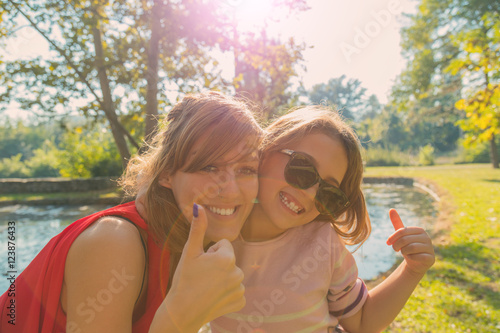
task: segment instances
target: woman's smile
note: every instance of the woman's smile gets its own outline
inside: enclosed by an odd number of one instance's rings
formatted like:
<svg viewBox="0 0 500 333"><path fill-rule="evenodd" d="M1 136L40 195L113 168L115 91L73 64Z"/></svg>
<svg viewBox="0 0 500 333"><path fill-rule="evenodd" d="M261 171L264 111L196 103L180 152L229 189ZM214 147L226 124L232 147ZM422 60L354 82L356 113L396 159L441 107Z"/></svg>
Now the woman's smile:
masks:
<svg viewBox="0 0 500 333"><path fill-rule="evenodd" d="M229 207L223 208L225 207L212 206L208 206L207 204L206 209L207 207L208 211L219 216L234 216L237 210L238 206Z"/></svg>

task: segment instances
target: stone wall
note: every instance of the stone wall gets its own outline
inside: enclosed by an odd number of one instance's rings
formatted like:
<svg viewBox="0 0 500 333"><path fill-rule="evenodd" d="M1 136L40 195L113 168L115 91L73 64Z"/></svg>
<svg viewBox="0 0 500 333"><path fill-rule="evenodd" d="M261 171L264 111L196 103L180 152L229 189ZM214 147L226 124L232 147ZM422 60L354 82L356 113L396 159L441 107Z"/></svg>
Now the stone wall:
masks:
<svg viewBox="0 0 500 333"><path fill-rule="evenodd" d="M81 179L53 178L34 178L22 179L18 178L0 179L0 194L40 193L53 193L76 192L83 192L112 189L117 187L116 182L106 177L95 177L97 178ZM385 184L389 183L409 186L413 186L413 179L402 177L365 177L362 183L369 184Z"/></svg>
<svg viewBox="0 0 500 333"><path fill-rule="evenodd" d="M368 184L394 184L408 186L413 186L414 184L414 180L413 178L405 177L364 177L363 179L363 183Z"/></svg>
<svg viewBox="0 0 500 333"><path fill-rule="evenodd" d="M40 193L82 192L93 191L112 189L117 187L116 182L106 177L95 177L97 178L81 179L53 178L35 178L21 179L16 178L0 179L0 194Z"/></svg>

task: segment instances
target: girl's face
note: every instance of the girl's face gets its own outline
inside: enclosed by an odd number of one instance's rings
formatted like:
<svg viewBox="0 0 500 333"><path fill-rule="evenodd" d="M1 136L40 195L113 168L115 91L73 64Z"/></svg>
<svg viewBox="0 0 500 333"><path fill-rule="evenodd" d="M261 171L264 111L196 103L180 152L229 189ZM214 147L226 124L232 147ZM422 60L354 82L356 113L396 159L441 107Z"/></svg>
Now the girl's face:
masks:
<svg viewBox="0 0 500 333"><path fill-rule="evenodd" d="M255 208L256 212L261 212L256 216L268 222L264 226L275 236L292 227L303 225L312 221L320 214L315 205L314 199L319 186L319 182L307 189L300 189L292 186L285 181L284 169L290 159L290 155L277 151L265 156L260 168L258 204ZM296 143L284 148L308 155L322 179L335 187L339 187L347 170L348 164L347 154L341 142L321 133L317 133L308 135Z"/></svg>
<svg viewBox="0 0 500 333"><path fill-rule="evenodd" d="M159 181L160 185L171 189L179 207L188 221L192 221L193 203L203 206L206 212L208 220L208 226L205 236L205 245L211 242L216 242L222 239L234 240L238 235L244 222L252 210L258 190L258 178L257 174L259 163L257 150L249 154L248 142L243 141L235 147L214 164L206 166L200 171L189 173L180 170L171 175L163 175ZM193 147L188 158L186 165L193 159L205 138L201 138Z"/></svg>

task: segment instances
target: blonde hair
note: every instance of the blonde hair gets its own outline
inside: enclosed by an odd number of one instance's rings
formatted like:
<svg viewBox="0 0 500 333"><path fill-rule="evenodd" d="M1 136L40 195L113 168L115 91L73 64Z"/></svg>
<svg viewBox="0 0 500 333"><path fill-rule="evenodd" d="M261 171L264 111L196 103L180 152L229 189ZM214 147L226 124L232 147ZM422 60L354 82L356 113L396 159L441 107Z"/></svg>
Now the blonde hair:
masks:
<svg viewBox="0 0 500 333"><path fill-rule="evenodd" d="M252 114L244 103L215 92L187 96L170 110L165 121L159 122L159 130L153 139L148 151L144 154L133 158L129 163L126 171L119 182L128 195L135 196L140 192L145 193L145 205L148 227L156 242L168 248L170 253L171 267L169 275L172 277L189 234L190 224L184 216L176 203L172 190L159 185L159 179L164 172L172 176L176 171L195 172L218 160L244 140L248 140L247 151L242 151L241 154L249 154L256 151L262 137L262 131ZM198 154L187 164L188 157L193 146L201 138L210 138L202 141Z"/></svg>
<svg viewBox="0 0 500 333"><path fill-rule="evenodd" d="M328 215L320 215L314 220L330 220L337 233L350 245L361 244L369 237L371 226L361 185L363 172L363 166L361 152L361 145L358 138L350 126L343 121L339 114L330 108L319 106L307 106L295 109L274 121L266 129L266 134L261 146L263 157L272 152L288 148L292 144L298 142L308 134L321 133L341 142L346 151L348 160L348 168L339 188L349 197L350 204L340 213L339 218L335 219Z"/></svg>

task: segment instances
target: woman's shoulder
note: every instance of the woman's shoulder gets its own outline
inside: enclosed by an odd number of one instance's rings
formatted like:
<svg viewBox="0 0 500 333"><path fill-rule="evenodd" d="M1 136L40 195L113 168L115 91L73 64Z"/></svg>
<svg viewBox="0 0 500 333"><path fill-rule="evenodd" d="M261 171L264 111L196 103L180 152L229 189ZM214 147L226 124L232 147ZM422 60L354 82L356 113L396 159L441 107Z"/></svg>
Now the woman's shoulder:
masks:
<svg viewBox="0 0 500 333"><path fill-rule="evenodd" d="M86 252L98 250L107 252L102 254L124 253L133 252L139 248L142 248L141 234L137 226L125 219L115 216L105 216L100 218L89 226L76 238L69 250L81 249Z"/></svg>
<svg viewBox="0 0 500 333"><path fill-rule="evenodd" d="M99 219L82 232L75 240L70 248L66 259L65 274L65 279L69 277L75 280L80 280L84 277L87 278L96 272L111 276L117 272L126 271L135 276L142 275L146 263L146 259L139 230L131 223L121 218L113 216L106 216ZM137 284L143 280L138 279Z"/></svg>
<svg viewBox="0 0 500 333"><path fill-rule="evenodd" d="M69 250L66 262L67 274L69 269L78 271L88 269L102 270L119 269L124 269L135 272L142 272L146 261L143 243L141 239L141 235L137 227L128 221L119 217L111 216L106 216L99 219L82 232L74 241Z"/></svg>

